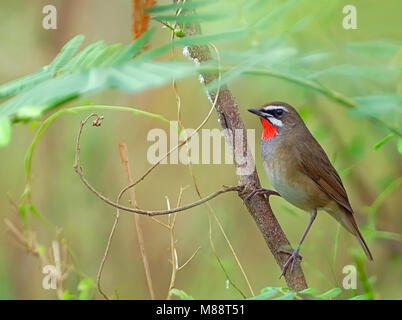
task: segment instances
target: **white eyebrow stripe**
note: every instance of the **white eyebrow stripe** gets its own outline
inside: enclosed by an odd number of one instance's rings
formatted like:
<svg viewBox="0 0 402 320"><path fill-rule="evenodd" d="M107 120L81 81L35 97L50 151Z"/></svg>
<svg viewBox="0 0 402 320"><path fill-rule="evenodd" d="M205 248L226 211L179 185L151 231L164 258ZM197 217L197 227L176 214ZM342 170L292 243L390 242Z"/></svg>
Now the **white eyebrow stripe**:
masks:
<svg viewBox="0 0 402 320"><path fill-rule="evenodd" d="M271 106L267 106L263 109L267 111L272 110L276 110L280 109L285 111L288 112L288 109L287 108L282 106L270 105Z"/></svg>

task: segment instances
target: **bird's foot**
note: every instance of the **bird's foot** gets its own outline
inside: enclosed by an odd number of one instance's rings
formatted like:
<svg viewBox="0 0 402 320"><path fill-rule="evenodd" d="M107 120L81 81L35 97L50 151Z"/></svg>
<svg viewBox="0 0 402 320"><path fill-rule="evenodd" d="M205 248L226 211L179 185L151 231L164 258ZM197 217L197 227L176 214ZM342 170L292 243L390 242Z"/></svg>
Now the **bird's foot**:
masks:
<svg viewBox="0 0 402 320"><path fill-rule="evenodd" d="M277 251L277 252L282 253L288 254L290 257L294 252L294 250L290 250L282 248L279 248ZM299 255L298 253L297 257L301 262L303 258L300 254Z"/></svg>
<svg viewBox="0 0 402 320"><path fill-rule="evenodd" d="M275 191L263 188L259 188L254 190L245 198L245 201L248 201L249 199L257 194L267 194L268 196L273 195L281 196Z"/></svg>
<svg viewBox="0 0 402 320"><path fill-rule="evenodd" d="M299 252L299 248L298 248L291 253L286 250L280 249L280 251L286 253L290 254L290 256L289 258L284 265L281 273L280 278L285 275L286 271L288 270L289 266L291 267L290 270L291 274L293 272L294 266L298 258L299 259L301 260L303 258L298 254Z"/></svg>

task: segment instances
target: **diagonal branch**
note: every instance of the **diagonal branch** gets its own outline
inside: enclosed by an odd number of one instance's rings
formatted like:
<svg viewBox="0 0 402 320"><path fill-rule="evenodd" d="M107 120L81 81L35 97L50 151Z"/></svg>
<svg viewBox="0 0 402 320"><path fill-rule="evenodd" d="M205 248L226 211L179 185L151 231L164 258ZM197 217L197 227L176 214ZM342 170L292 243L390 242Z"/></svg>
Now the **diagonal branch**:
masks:
<svg viewBox="0 0 402 320"><path fill-rule="evenodd" d="M259 178L256 171L253 157L250 154L247 159L248 165L254 168L252 173L247 175L238 174L242 169L240 164L235 162L238 184L245 188L238 192L239 196L243 201L255 221L278 265L282 268L289 257L280 251L281 248L288 247L290 244L287 238L273 213L268 200L262 195L257 195L246 200L247 195L251 192L261 187ZM215 108L218 114L220 124L224 130L231 133L225 136L226 143L233 149L235 159L240 154L240 158L245 154L249 154L245 129L238 109L238 105L231 92L226 86L222 86L219 91ZM292 272L285 272L285 279L289 287L296 292L307 288L307 284L302 270L299 263L296 264ZM211 60L211 53L208 46L204 45L192 45L185 48L184 53L187 57L196 63L200 64ZM199 24L193 24L187 23L184 27L184 32L185 36L189 36L201 34L201 29ZM217 79L217 74L212 72L207 73L201 73L205 87ZM233 142L232 137L235 137L235 132L240 130L243 134L242 148L235 148L238 144ZM206 91L212 101L216 98L216 91Z"/></svg>

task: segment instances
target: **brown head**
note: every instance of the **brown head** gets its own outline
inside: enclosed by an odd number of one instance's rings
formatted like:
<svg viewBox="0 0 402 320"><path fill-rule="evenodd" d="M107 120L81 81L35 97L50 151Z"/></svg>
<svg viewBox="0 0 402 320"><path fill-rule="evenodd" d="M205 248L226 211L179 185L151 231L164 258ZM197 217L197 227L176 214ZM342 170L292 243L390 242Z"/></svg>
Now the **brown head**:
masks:
<svg viewBox="0 0 402 320"><path fill-rule="evenodd" d="M303 122L301 118L297 112L293 107L286 103L282 102L275 101L263 105L260 109L248 109L248 111L257 115L260 117L263 127L262 140L268 140L278 135L283 135L294 132L300 127L305 127Z"/></svg>

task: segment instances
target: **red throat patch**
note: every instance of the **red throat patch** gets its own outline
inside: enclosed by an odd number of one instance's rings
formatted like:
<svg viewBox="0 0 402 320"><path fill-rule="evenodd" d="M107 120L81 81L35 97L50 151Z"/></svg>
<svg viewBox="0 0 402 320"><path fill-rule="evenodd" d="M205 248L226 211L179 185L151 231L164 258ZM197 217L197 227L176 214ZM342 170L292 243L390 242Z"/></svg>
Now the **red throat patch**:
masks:
<svg viewBox="0 0 402 320"><path fill-rule="evenodd" d="M263 140L269 140L274 137L278 134L277 128L270 123L269 121L264 118L261 117L261 122L263 126L263 130L262 137Z"/></svg>

